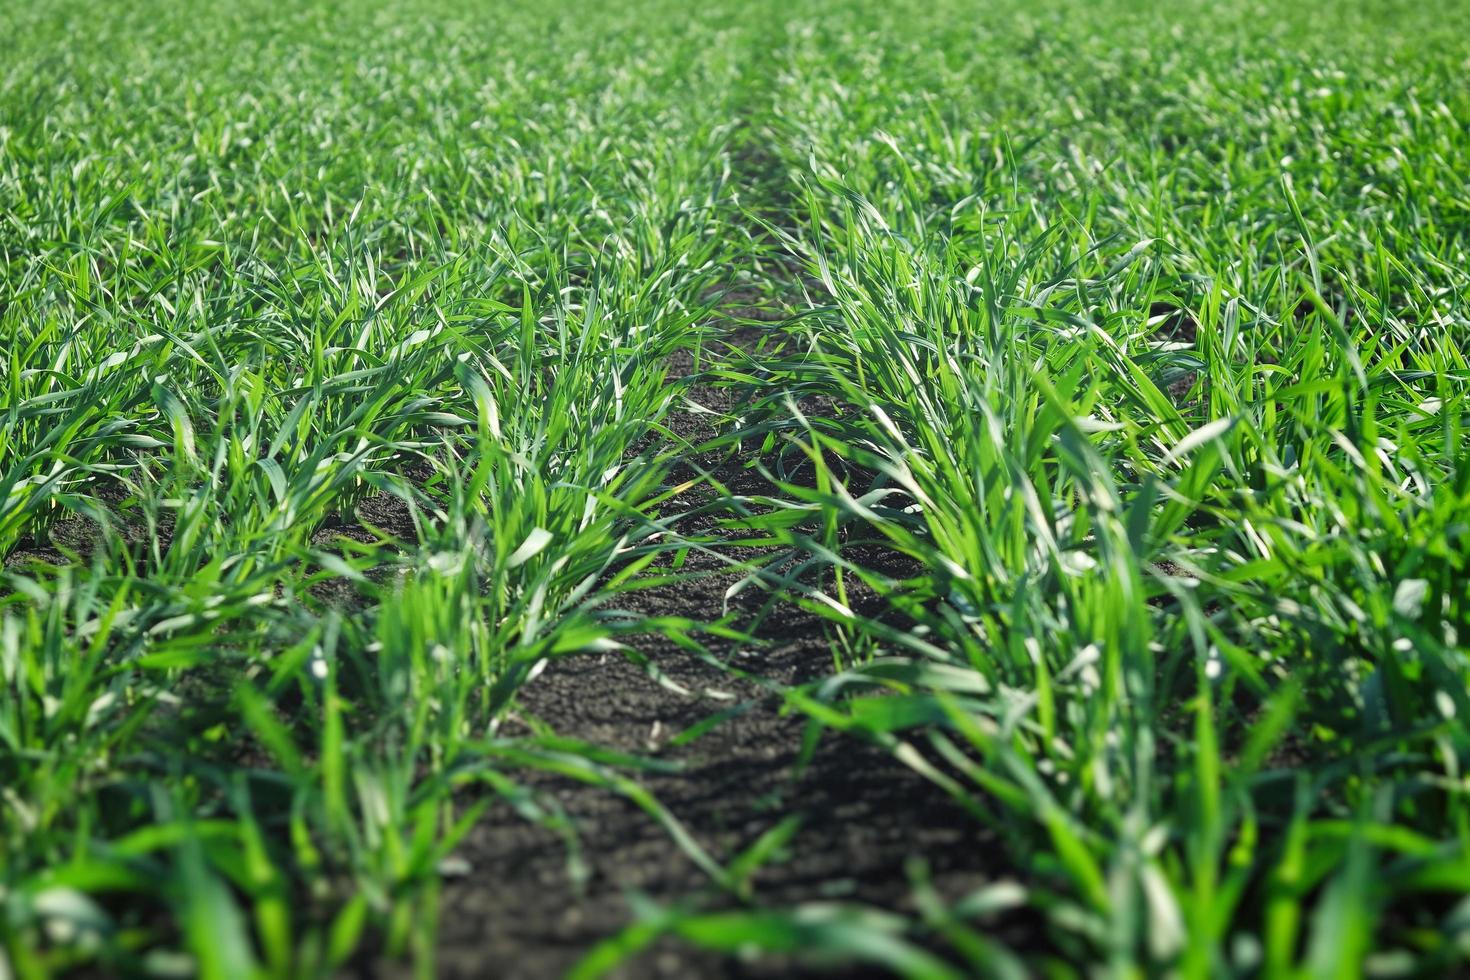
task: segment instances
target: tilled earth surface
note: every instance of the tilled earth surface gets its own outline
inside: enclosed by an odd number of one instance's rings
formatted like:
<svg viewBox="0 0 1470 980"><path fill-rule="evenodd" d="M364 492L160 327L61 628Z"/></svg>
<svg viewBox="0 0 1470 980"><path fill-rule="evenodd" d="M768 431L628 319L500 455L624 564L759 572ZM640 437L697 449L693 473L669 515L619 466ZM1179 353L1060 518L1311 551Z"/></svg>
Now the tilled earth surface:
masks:
<svg viewBox="0 0 1470 980"><path fill-rule="evenodd" d="M832 649L820 618L788 603L766 606L769 595L756 587L726 596L741 575L713 555L692 552L682 570L703 576L626 596L619 606L644 615L675 615L710 622L729 610L750 616L757 644L719 649L738 673L723 670L654 635L632 641L682 693L654 679L646 670L615 652L555 660L519 694L520 714L505 731L528 730L534 719L562 736L676 765L678 770L635 774L716 861L727 862L784 819L799 817L799 829L779 854L755 873L746 900L769 908L830 899L910 912L909 861L921 857L938 894L951 899L1005 874L997 841L943 792L878 748L849 737L827 734L803 765L804 718L784 711L775 688L820 677L833 671ZM707 910L739 904L682 851L654 818L620 794L565 777L537 772L525 784L557 802L575 826L583 872L574 876L565 837L498 804L456 849L468 872L446 882L441 897L437 971L448 977L544 978L562 976L595 946L634 921L629 897L638 893L660 903L695 902ZM815 972L816 965L778 957L743 962L663 939L623 964L614 975L627 977L794 976ZM721 465L716 474L738 492L761 493L763 481L740 468L738 460ZM679 412L673 426L693 442L710 434L700 415ZM728 393L698 386L689 395L698 404L728 409ZM731 715L693 740L675 740L678 734L722 711ZM836 970L847 977L871 971L849 965ZM715 524L706 516L691 521L703 531ZM750 556L741 549L721 548L724 556ZM749 331L733 334L738 343L752 343Z"/></svg>
<svg viewBox="0 0 1470 980"><path fill-rule="evenodd" d="M821 898L856 901L887 908L907 908L909 858L927 858L936 889L951 898L983 883L996 864L995 845L968 815L931 785L875 747L828 735L805 767L798 766L804 722L780 711L779 699L681 652L649 648L667 677L692 693L673 692L617 654L559 660L525 689L522 708L562 734L607 747L680 763L678 773L643 774L641 780L716 860L729 860L789 814L800 815L802 825L779 859L754 875L753 900L778 907ZM458 851L473 871L443 889L439 965L442 976L560 977L597 942L615 934L630 921L629 893L638 892L665 903L702 894L713 907L732 905L651 816L619 795L569 779L545 775L532 784L555 798L575 823L589 874L580 888L574 885L563 838L502 808L472 831ZM819 626L796 611L784 610L762 626L770 645L749 668L780 682L795 682L832 666ZM805 971L801 964L777 960L747 965L665 943L625 965L618 975L633 977L792 975ZM672 737L733 704L701 691L726 693L750 707L685 745L669 745ZM696 582L697 588L651 596L658 603L681 600L693 609L723 594L724 579Z"/></svg>

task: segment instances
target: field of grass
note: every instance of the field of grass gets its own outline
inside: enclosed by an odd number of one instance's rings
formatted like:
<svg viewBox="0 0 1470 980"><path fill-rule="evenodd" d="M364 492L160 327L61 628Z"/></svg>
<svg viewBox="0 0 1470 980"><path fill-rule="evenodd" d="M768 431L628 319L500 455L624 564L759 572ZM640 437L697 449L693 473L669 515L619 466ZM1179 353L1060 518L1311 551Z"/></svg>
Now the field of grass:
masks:
<svg viewBox="0 0 1470 980"><path fill-rule="evenodd" d="M913 976L1441 976L1470 965L1470 270L1470 5L1356 0L1328 9L1283 0L896 2L864 0L396 3L15 0L0 7L0 815L0 980L69 974L233 978L407 970L432 977L465 835L489 819L537 822L578 848L552 779L630 800L711 883L701 896L629 894L625 927L574 950L582 976L629 969L659 943L784 973L810 958ZM985 879L959 895L933 885L915 840L904 901L886 908L821 890L797 904L765 900L761 876L824 838L775 811L741 850L722 852L646 784L680 762L589 741L522 706L548 666L587 656L627 658L670 689L681 657L765 693L686 731L691 743L749 708L801 720L797 767L818 741L891 755L986 842ZM796 678L763 676L761 621L779 613L823 638ZM640 614L640 597L690 587L678 614ZM720 602L691 587L717 574L730 579Z"/></svg>

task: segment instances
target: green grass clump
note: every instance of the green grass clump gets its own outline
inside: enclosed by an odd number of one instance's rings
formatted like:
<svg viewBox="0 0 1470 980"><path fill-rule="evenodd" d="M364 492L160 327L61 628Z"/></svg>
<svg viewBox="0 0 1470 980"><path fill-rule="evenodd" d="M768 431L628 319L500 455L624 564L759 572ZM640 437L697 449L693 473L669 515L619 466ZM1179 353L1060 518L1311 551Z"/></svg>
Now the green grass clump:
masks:
<svg viewBox="0 0 1470 980"><path fill-rule="evenodd" d="M1465 807L1470 708L1470 255L1470 8L1357 0L1330 14L1282 2L903 4L834 0L689 8L660 0L607 10L574 3L228 4L135 0L104 13L68 0L0 11L0 469L0 977L68 971L323 976L361 957L409 957L432 973L440 876L458 840L497 798L561 827L517 782L518 767L541 765L624 792L663 822L739 908L654 910L583 962L595 974L664 932L716 951L853 956L904 973L1335 976L1449 973L1470 956L1470 811ZM741 572L829 623L831 676L779 692L813 727L882 744L1000 837L994 883L953 903L915 877L913 915L828 905L765 909L748 879L786 845L784 823L725 867L597 748L497 734L520 689L548 657L618 650L639 625L611 608L662 549L719 545L678 535L672 465L691 448L665 424L687 388L669 362L700 352L733 289L794 313L775 341L730 356L709 380L747 389L726 433L773 482L761 506L726 492ZM1030 922L1028 943L1007 948L989 932L998 912Z"/></svg>
<svg viewBox="0 0 1470 980"><path fill-rule="evenodd" d="M774 372L793 390L836 400L833 417L786 421L791 438L875 475L870 485L790 491L845 522L780 535L812 553L832 554L862 538L909 556L918 571L906 580L847 568L886 596L893 614L864 622L838 602L802 600L846 630L870 635L875 661L854 664L851 682L891 690L829 704L815 716L885 742L1006 835L1062 955L1125 972L1144 965L1202 975L1448 968L1468 951L1460 900L1470 888L1463 779L1470 600L1470 462L1463 434L1469 388L1466 253L1465 24L1449 11L1355 9L1330 29L1283 8L1129 13L1069 6L1062 12L898 17L857 38L833 20L793 31L772 139L802 191L788 238L831 297L802 321L802 349ZM789 416L785 394L770 401L769 418Z"/></svg>
<svg viewBox="0 0 1470 980"><path fill-rule="evenodd" d="M645 534L667 463L651 434L679 393L666 379L666 358L694 346L724 267L742 247L724 174L736 66L709 26L637 32L631 15L452 5L314 7L141 4L96 23L84 5L9 8L0 113L0 336L0 552L8 556L0 637L0 947L23 977L91 960L124 971L164 969L175 942L209 975L317 973L343 963L369 925L392 956L416 942L431 963L437 864L503 781L481 748L523 678L543 657L609 644L620 627L599 615L611 562ZM455 787L487 781L477 803L454 799Z"/></svg>

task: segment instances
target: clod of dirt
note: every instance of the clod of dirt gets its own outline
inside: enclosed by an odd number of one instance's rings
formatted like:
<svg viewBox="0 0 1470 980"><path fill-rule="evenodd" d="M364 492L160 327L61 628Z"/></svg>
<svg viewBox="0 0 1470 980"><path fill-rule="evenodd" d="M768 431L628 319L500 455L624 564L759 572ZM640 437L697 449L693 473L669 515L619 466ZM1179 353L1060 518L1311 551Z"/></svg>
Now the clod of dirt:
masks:
<svg viewBox="0 0 1470 980"><path fill-rule="evenodd" d="M1156 301L1149 306L1149 322L1155 325L1155 336L1167 341L1195 344L1199 324L1188 311L1168 302Z"/></svg>

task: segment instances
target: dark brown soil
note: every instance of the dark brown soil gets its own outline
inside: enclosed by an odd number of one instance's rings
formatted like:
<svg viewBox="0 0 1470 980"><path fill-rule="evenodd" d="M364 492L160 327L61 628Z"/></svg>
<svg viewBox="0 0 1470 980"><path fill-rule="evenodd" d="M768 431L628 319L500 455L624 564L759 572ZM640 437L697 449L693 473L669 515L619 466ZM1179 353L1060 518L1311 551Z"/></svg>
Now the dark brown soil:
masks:
<svg viewBox="0 0 1470 980"><path fill-rule="evenodd" d="M525 710L562 733L603 746L681 763L680 773L643 775L641 780L717 861L729 860L790 814L803 819L783 858L755 873L751 901L774 908L822 898L864 902L887 908L908 909L907 858L927 857L936 889L951 899L982 883L996 863L995 843L947 797L877 748L829 735L804 769L797 769L803 726L751 682L732 682L728 674L680 653L665 650L656 658L667 677L693 692L709 689L731 693L748 709L684 746L670 746L672 737L733 703L729 700L671 692L619 655L580 657L554 663L521 697ZM442 894L438 973L444 976L556 977L562 975L594 945L630 923L629 892L637 891L663 903L694 901L711 908L737 904L677 848L663 826L621 796L568 779L546 776L532 784L555 799L575 823L589 875L580 889L569 874L567 846L560 836L500 808L470 834L458 851L472 873L447 883ZM773 646L757 660L762 674L787 683L831 669L830 652L815 625L785 607L764 626ZM802 974L802 965L783 960L749 965L667 943L657 944L614 975L627 977L786 976Z"/></svg>
<svg viewBox="0 0 1470 980"><path fill-rule="evenodd" d="M779 909L822 899L910 912L910 859L924 859L933 888L950 900L1006 873L998 842L944 793L881 749L847 736L826 734L803 766L803 717L782 711L776 687L818 678L835 670L822 619L751 587L728 604L754 624L755 644L716 650L741 676L704 661L657 635L633 642L685 694L669 689L619 653L578 656L555 661L519 694L519 714L502 733L529 732L539 726L599 746L677 764L677 771L634 774L715 860L724 864L790 815L800 817L800 828L779 854L753 875L748 895L723 890L677 846L666 829L623 795L567 778L533 773L526 785L557 804L574 825L584 872L576 876L564 835L519 817L508 804L497 804L455 852L461 874L443 883L436 974L448 977L548 978L562 976L598 943L616 935L634 920L629 895L709 910L746 904ZM615 977L802 976L816 968L784 957L743 962L664 939L622 964ZM726 590L740 578L716 557L695 552L682 569L707 576L631 595L618 605L637 613L716 621L726 610ZM696 460L738 492L761 493L763 482L736 460ZM693 443L712 435L706 417L680 412L673 427ZM677 745L674 736L732 706L742 709L693 741ZM728 393L698 386L689 395L698 404L728 409ZM361 971L370 976L402 976L408 967L380 961ZM726 335L747 349L761 342L761 328L749 327ZM716 525L709 517L695 517L680 529L709 533ZM872 969L852 964L834 971L843 976L870 975ZM858 593L854 605L876 605L875 597ZM739 549L723 548L724 555L751 557ZM993 923L1011 933L1025 924Z"/></svg>

